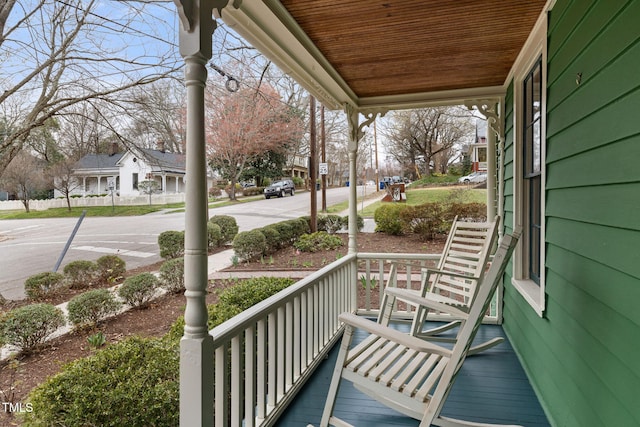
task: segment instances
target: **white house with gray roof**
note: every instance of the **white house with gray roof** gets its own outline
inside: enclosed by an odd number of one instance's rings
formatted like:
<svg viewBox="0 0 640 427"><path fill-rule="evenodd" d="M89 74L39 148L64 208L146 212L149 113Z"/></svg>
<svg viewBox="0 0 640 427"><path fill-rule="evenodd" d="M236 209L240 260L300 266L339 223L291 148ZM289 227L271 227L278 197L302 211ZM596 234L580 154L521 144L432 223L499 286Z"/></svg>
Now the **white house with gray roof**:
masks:
<svg viewBox="0 0 640 427"><path fill-rule="evenodd" d="M172 153L151 149L131 149L123 153L105 154L90 154L85 156L78 161L74 169L74 173L80 184L72 195L88 196L95 195L107 195L112 188L119 196L136 196L142 194L137 186L143 181L152 180L158 183L159 192L163 194L185 193L185 154ZM56 192L56 196L62 195Z"/></svg>

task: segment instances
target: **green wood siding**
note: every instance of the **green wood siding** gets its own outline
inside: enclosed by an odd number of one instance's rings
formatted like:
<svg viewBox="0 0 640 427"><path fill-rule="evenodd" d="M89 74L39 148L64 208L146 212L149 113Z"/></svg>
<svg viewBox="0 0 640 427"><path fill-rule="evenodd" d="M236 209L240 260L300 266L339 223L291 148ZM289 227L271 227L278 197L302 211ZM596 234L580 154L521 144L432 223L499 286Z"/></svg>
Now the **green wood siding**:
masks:
<svg viewBox="0 0 640 427"><path fill-rule="evenodd" d="M546 205L545 217L546 231L546 311L543 319L539 317L510 284L509 276L505 281L505 328L554 426L640 426L640 406L637 401L640 388L640 199L640 121L638 117L640 102L640 1L558 1L549 16L547 80ZM513 84L506 97L506 149L505 226L512 228L512 200L513 140Z"/></svg>

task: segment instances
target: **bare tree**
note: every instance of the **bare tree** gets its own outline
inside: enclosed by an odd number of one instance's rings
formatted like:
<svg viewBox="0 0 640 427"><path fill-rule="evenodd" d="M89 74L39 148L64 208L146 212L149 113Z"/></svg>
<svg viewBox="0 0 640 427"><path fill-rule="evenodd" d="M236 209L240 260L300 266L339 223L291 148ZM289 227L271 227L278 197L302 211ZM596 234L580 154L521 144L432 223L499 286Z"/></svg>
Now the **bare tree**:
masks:
<svg viewBox="0 0 640 427"><path fill-rule="evenodd" d="M110 115L104 119L114 128L122 125L117 119L130 108L122 94L126 90L161 79L175 71L182 63L173 47L150 50L159 43L148 43L149 37L162 40L154 31L164 32L163 36L173 33L171 25L160 18L153 22L145 21L154 19L153 7L171 7L157 3L118 4L121 10L112 10L102 16L100 7L106 7L95 0L69 0L65 1L45 0L23 3L20 17L12 18L11 13L16 3L11 0L0 0L0 59L0 85L0 113L6 122L6 133L0 143L0 175L25 144L33 131L43 126L52 118L75 113L69 109L80 103L99 101L113 106L113 112L101 108L97 113Z"/></svg>
<svg viewBox="0 0 640 427"><path fill-rule="evenodd" d="M16 155L5 171L2 178L2 186L10 192L15 194L23 204L27 213L30 212L30 201L36 193L44 190L46 186L46 180L43 168L42 163L33 156L24 150Z"/></svg>
<svg viewBox="0 0 640 427"><path fill-rule="evenodd" d="M436 156L453 155L455 146L470 138L473 134L473 125L472 114L467 110L461 107L435 107L423 109L400 111L391 114L390 126L385 130L386 141L385 146L387 153L402 165L404 169L416 170L421 169L424 175L429 175ZM448 159L443 159L444 164L448 164Z"/></svg>
<svg viewBox="0 0 640 427"><path fill-rule="evenodd" d="M71 210L70 196L74 191L82 186L82 183L74 173L75 159L73 158L65 158L52 165L47 168L47 176L53 184L54 189L58 190L65 198L68 210Z"/></svg>
<svg viewBox="0 0 640 427"><path fill-rule="evenodd" d="M182 83L174 79L166 79L134 90L134 113L132 119L132 124L129 131L129 137L138 147L155 148L160 140L164 148L169 152L180 153L184 152L184 139L186 135L185 98Z"/></svg>

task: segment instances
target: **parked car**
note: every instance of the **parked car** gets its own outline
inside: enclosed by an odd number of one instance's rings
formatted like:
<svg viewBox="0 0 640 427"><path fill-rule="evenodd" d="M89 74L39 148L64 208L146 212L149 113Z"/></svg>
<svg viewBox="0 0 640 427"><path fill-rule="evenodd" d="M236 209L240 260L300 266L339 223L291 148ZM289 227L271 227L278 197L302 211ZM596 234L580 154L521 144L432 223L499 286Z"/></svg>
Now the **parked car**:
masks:
<svg viewBox="0 0 640 427"><path fill-rule="evenodd" d="M290 194L292 197L295 193L295 186L292 180L286 179L284 180L276 181L264 189L264 195L266 199L273 197L284 197L285 194Z"/></svg>
<svg viewBox="0 0 640 427"><path fill-rule="evenodd" d="M487 179L487 173L485 172L474 172L470 174L459 178L458 182L461 183L467 184L474 183L478 183L485 182Z"/></svg>

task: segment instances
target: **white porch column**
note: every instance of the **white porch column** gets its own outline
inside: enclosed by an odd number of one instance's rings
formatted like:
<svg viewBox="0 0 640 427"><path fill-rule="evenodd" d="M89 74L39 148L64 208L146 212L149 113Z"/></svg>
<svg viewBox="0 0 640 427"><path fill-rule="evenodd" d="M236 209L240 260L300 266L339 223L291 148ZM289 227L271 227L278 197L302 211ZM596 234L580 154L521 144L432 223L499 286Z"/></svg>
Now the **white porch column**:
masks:
<svg viewBox="0 0 640 427"><path fill-rule="evenodd" d="M357 234L358 230L357 223L357 170L356 168L358 143L364 135L363 128L369 126L376 118L379 112L373 112L363 113L365 120L359 124L359 119L360 111L356 110L351 104L345 104L345 111L347 118L349 129L349 141L348 145L349 157L349 216L348 233L349 237L348 246L348 254L357 253Z"/></svg>
<svg viewBox="0 0 640 427"><path fill-rule="evenodd" d="M162 192L163 194L167 194L167 179L165 174L163 173L161 176L162 188Z"/></svg>
<svg viewBox="0 0 640 427"><path fill-rule="evenodd" d="M100 195L101 193L101 176L97 176L97 193L95 194Z"/></svg>
<svg viewBox="0 0 640 427"><path fill-rule="evenodd" d="M476 107L481 114L486 118L487 122L487 212L487 216L490 221L497 214L501 215L499 230L499 235L502 236L503 211L502 207L503 203L503 169L504 165L503 160L504 153L502 152L504 137L504 127L502 122L503 118L498 112L504 100L495 98L496 99L479 99L466 101L465 104L469 109ZM499 153L500 157L500 165L495 164L498 152L496 145L496 137L501 148Z"/></svg>
<svg viewBox="0 0 640 427"><path fill-rule="evenodd" d="M207 235L206 230L207 216L206 167L204 121L204 92L207 74L205 65L212 55L212 35L216 25L212 17L213 0L174 0L180 19L180 52L186 62L185 79L187 93L186 172L189 177L186 188L185 227L185 292L186 300L184 333L180 345L180 427L214 426L214 387L213 364L214 360L213 339L208 333L206 300L207 274Z"/></svg>
<svg viewBox="0 0 640 427"><path fill-rule="evenodd" d="M490 222L496 215L496 171L497 173L496 164L496 135L489 127L487 130L487 202L487 218Z"/></svg>
<svg viewBox="0 0 640 427"><path fill-rule="evenodd" d="M83 179L82 186L82 196L85 197L86 197L86 176L83 176L82 181Z"/></svg>

